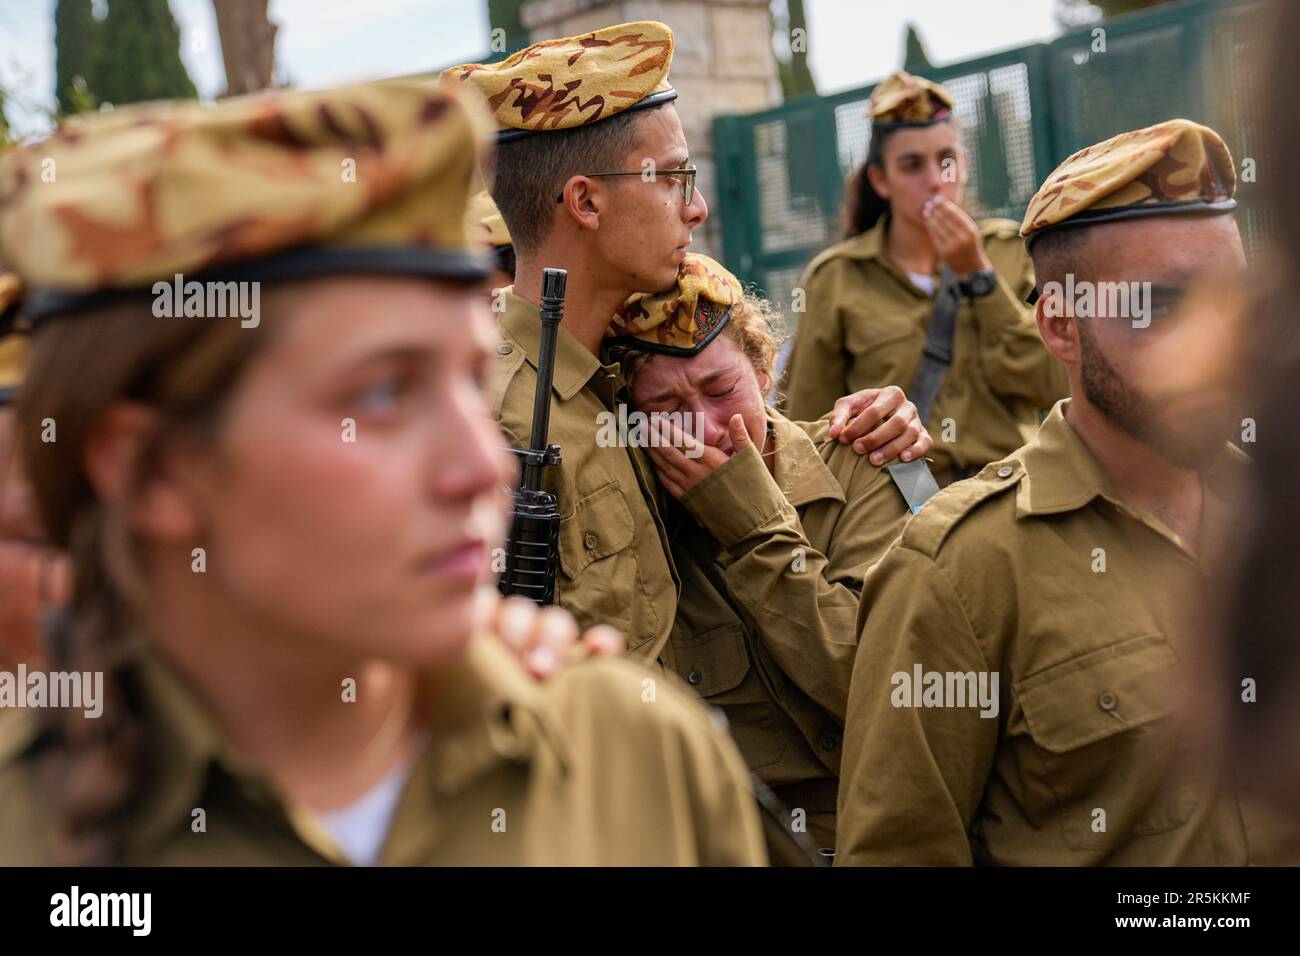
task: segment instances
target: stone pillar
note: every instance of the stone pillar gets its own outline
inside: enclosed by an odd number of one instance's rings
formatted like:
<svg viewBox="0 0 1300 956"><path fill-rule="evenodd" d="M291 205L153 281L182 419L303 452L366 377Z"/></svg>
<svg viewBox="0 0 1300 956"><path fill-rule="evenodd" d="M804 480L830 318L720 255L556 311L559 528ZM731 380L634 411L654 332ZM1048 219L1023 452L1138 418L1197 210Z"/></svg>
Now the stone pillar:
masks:
<svg viewBox="0 0 1300 956"><path fill-rule="evenodd" d="M778 105L782 97L772 39L769 0L532 0L524 5L521 18L533 42L560 36L568 36L635 20L657 20L670 26L676 39L669 80L680 94L674 104L680 116L693 161L699 168L698 184L710 206L710 218L696 234L692 249L718 258L721 254L721 219L712 136L712 120L717 114L748 113Z"/></svg>

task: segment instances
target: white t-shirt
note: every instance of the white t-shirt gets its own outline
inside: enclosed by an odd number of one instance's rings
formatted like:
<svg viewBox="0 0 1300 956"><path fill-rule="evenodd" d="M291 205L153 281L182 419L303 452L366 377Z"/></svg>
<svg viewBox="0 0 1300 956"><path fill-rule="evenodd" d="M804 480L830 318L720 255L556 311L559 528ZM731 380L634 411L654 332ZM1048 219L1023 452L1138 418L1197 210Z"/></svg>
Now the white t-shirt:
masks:
<svg viewBox="0 0 1300 956"><path fill-rule="evenodd" d="M402 793L409 778L412 767L411 762L401 762L374 787L349 805L319 816L319 820L339 848L353 865L372 866L377 862Z"/></svg>
<svg viewBox="0 0 1300 956"><path fill-rule="evenodd" d="M932 275L920 274L908 271L907 275L914 284L928 295L933 296L935 291L935 277Z"/></svg>

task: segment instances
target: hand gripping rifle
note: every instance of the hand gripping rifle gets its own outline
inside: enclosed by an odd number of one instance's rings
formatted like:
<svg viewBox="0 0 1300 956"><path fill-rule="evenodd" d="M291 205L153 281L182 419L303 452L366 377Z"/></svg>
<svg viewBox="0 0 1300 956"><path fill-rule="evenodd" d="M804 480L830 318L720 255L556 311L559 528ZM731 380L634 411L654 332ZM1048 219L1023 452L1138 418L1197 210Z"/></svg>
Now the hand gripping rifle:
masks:
<svg viewBox="0 0 1300 956"><path fill-rule="evenodd" d="M521 594L541 605L554 604L559 552L558 537L560 522L556 494L544 490L547 467L560 464L560 446L547 444L551 396L559 326L563 317L567 278L566 270L545 268L541 294L541 337L530 446L527 450L511 449L522 460L521 479L515 493L509 534L505 546L505 564L498 586L503 595Z"/></svg>

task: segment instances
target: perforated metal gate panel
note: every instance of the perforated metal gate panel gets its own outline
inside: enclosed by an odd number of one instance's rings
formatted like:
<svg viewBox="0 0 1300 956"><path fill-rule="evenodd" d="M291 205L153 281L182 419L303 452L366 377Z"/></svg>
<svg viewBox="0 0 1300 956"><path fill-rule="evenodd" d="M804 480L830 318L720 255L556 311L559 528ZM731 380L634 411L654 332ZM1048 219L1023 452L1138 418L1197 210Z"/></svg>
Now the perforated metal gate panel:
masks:
<svg viewBox="0 0 1300 956"><path fill-rule="evenodd" d="M968 164L967 206L977 218L1004 217L1019 220L1030 198L1053 167L1075 150L1120 132L1181 116L1213 126L1223 134L1239 163L1257 151L1262 131L1251 109L1259 96L1254 87L1265 59L1250 28L1261 12L1262 0L1190 0L1104 23L1104 52L1091 28L1061 38L938 69L929 74L952 92ZM865 113L872 86L827 97L801 97L772 110L746 116L718 117L714 133L726 265L773 300L789 306L807 261L840 238L844 180L866 159L870 129ZM1249 253L1271 229L1269 214L1256 203L1252 182L1240 183L1241 224ZM797 327L798 312L785 310L790 333Z"/></svg>

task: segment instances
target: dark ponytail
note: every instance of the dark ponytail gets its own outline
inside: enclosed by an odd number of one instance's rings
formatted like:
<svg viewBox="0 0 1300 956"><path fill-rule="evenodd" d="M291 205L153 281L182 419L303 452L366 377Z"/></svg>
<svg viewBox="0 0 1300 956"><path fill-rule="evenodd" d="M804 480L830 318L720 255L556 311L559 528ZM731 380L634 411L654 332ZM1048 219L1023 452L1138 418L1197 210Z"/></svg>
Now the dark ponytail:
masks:
<svg viewBox="0 0 1300 956"><path fill-rule="evenodd" d="M883 146L893 129L875 129L873 125L866 161L851 175L846 188L843 212L844 227L841 239L848 239L870 230L890 208L888 200L880 196L872 186L868 174L868 167L873 166L883 170Z"/></svg>

